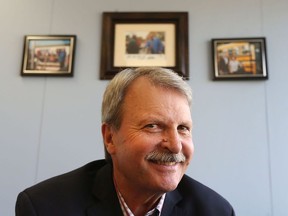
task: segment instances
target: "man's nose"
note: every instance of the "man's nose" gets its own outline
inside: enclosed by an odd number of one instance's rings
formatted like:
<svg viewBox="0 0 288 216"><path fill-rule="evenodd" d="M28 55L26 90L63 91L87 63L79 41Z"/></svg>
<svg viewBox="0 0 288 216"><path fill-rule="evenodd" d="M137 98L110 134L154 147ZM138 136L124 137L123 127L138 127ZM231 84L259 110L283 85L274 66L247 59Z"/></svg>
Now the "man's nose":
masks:
<svg viewBox="0 0 288 216"><path fill-rule="evenodd" d="M177 129L171 129L164 132L162 142L162 147L168 150L173 153L177 154L177 153L181 152L182 148L181 138Z"/></svg>

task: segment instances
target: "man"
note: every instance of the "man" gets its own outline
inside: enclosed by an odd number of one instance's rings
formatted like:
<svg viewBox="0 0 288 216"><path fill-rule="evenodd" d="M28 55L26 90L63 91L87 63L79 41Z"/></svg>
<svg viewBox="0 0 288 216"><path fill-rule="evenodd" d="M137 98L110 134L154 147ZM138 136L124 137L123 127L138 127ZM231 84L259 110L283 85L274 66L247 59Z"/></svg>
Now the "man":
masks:
<svg viewBox="0 0 288 216"><path fill-rule="evenodd" d="M37 215L42 216L85 215L92 216L101 215L105 216L130 215L142 216L149 215L174 216L178 215L203 216L234 216L233 208L227 201L215 192L184 174L193 155L194 149L191 132L192 124L190 109L191 101L191 91L189 85L176 74L168 69L158 68L139 68L137 69L127 69L117 74L107 87L104 96L102 106L102 132L106 153L106 160L98 160L74 171L45 181L25 190L19 194L16 206L16 216L23 216Z"/></svg>
<svg viewBox="0 0 288 216"><path fill-rule="evenodd" d="M220 58L218 64L219 73L220 75L224 75L229 73L229 65L228 67L229 61L229 57L228 52L227 50L223 50L222 54L221 52L220 54Z"/></svg>

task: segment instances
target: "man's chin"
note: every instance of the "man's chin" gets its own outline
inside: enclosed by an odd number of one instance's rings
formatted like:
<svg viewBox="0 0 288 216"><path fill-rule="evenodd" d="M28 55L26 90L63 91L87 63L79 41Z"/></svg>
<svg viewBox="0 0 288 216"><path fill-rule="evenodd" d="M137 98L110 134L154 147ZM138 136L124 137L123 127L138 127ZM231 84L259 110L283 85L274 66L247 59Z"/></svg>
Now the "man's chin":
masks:
<svg viewBox="0 0 288 216"><path fill-rule="evenodd" d="M176 189L179 183L179 181L177 180L171 180L173 181L169 180L168 181L166 180L162 181L159 185L159 187L158 187L160 191L165 193L168 192L172 191Z"/></svg>

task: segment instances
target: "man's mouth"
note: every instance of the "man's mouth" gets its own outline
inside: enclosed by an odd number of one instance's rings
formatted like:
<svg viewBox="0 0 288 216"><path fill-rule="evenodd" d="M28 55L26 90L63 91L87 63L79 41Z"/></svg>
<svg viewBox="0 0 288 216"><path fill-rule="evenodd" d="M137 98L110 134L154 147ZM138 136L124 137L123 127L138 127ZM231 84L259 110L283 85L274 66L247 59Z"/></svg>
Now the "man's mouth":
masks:
<svg viewBox="0 0 288 216"><path fill-rule="evenodd" d="M176 165L178 163L176 162L171 162L157 161L150 161L152 162L159 165L172 166Z"/></svg>

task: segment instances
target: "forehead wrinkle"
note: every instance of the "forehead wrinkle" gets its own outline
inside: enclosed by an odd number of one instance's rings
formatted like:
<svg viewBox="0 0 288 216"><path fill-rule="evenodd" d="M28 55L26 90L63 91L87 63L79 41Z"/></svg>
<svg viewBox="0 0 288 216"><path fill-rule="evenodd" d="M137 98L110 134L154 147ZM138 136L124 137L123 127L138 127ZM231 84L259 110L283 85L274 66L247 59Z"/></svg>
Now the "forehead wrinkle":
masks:
<svg viewBox="0 0 288 216"><path fill-rule="evenodd" d="M190 107L187 100L185 96L178 92L172 89L168 89L160 86L156 86L149 82L149 80L143 79L139 84L140 78L134 82L127 90L125 97L124 96L123 111L128 115L133 116L138 119L145 118L149 118L161 121L165 121L169 120L173 121L177 117L181 121L187 122L187 118L185 119L184 115L178 111L184 109L178 106L183 106L183 104L175 104L175 96L184 99L190 114L191 112ZM151 90L155 90L161 93L157 96L162 95L166 100L161 101L161 97L158 101L155 95L151 95L149 91L143 91L143 83L147 84ZM145 97L150 98L145 102ZM139 116L139 112L142 114ZM191 119L191 113L190 116Z"/></svg>

